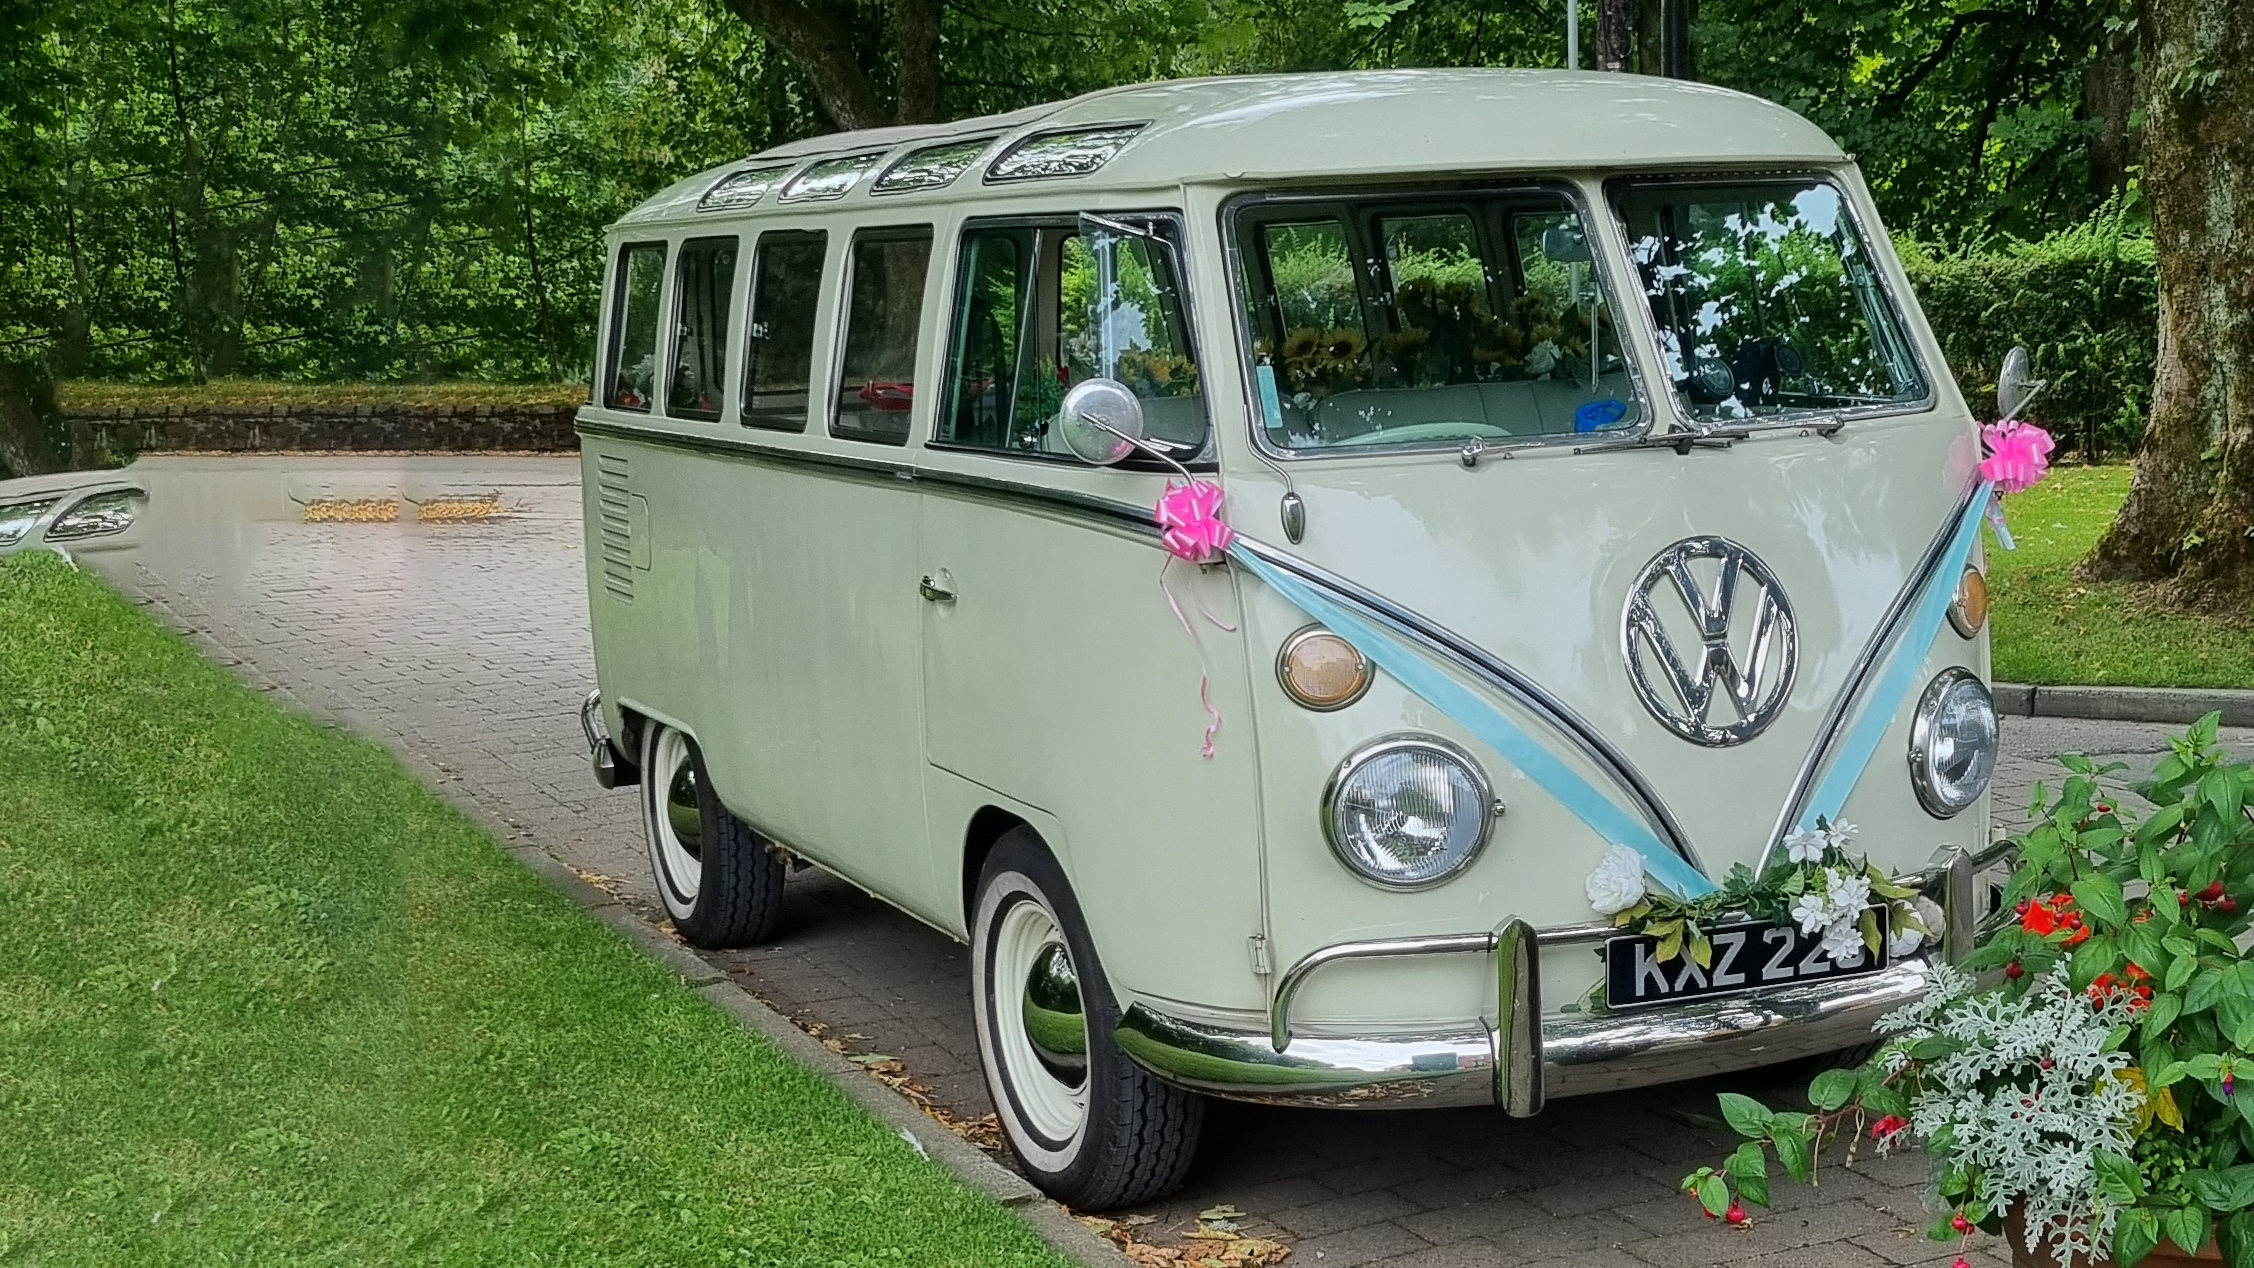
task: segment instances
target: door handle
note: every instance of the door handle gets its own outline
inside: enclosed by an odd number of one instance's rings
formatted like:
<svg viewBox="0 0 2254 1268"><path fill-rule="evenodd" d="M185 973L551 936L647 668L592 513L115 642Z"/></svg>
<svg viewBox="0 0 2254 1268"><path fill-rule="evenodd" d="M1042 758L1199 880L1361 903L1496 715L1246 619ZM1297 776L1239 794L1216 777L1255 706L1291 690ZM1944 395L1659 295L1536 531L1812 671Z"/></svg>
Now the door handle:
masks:
<svg viewBox="0 0 2254 1268"><path fill-rule="evenodd" d="M926 600L937 603L953 602L956 597L952 575L943 568L922 576L918 585L919 594Z"/></svg>

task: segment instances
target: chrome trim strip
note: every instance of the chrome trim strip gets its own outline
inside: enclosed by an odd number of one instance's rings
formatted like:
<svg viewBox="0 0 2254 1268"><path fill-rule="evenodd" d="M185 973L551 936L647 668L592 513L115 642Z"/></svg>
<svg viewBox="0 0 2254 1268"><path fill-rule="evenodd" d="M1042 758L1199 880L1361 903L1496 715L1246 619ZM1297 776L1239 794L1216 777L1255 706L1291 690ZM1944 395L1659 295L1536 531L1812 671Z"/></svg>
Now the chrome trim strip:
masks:
<svg viewBox="0 0 2254 1268"><path fill-rule="evenodd" d="M1403 606L1294 555L1239 532L1236 543L1263 561L1329 591L1426 647L1520 704L1565 737L1609 778L1631 794L1641 812L1671 849L1697 870L1705 871L1686 833L1639 770L1588 721L1523 673L1461 636Z"/></svg>
<svg viewBox="0 0 2254 1268"><path fill-rule="evenodd" d="M1129 1058L1169 1084L1205 1094L1254 1103L1337 1108L1407 1108L1488 1106L1495 1102L1495 1056L1492 1033L1484 1026L1373 1037L1303 1037L1289 1057L1276 1053L1264 1034L1183 1020L1140 1002L1131 1005L1114 1028L1115 1043Z"/></svg>
<svg viewBox="0 0 2254 1268"><path fill-rule="evenodd" d="M920 466L903 461L774 446L735 436L701 436L582 417L577 422L578 434L774 463L961 489L1055 511L1107 527L1131 529L1157 543L1160 531L1147 508L1075 492Z"/></svg>
<svg viewBox="0 0 2254 1268"><path fill-rule="evenodd" d="M1931 583L1972 499L1979 495L1980 485L1975 482L1940 528L1914 570L1910 581L1897 593L1850 669L1840 690L1826 710L1754 869L1757 874L1767 869L1773 855L1806 803L1853 707L1890 648L1917 599Z"/></svg>

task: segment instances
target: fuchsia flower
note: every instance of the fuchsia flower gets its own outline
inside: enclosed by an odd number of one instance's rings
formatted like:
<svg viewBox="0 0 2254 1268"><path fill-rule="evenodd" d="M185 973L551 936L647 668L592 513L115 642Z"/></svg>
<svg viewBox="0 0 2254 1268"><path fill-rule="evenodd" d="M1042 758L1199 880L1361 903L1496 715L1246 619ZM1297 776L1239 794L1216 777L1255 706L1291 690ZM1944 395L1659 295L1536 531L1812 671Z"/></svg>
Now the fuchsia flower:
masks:
<svg viewBox="0 0 2254 1268"><path fill-rule="evenodd" d="M1169 483L1154 511L1155 522L1163 529L1162 544L1174 556L1190 563L1205 563L1222 556L1233 542L1235 533L1218 515L1224 494L1220 487L1208 481L1192 480L1186 484Z"/></svg>
<svg viewBox="0 0 2254 1268"><path fill-rule="evenodd" d="M2012 493L2027 489L2044 478L2048 470L2048 457L2055 447L2055 440L2045 429L2032 423L2013 422L1983 426L1982 438L1990 452L1979 468L1983 479L1994 483L1999 493Z"/></svg>
<svg viewBox="0 0 2254 1268"><path fill-rule="evenodd" d="M1877 1120L1870 1129L1871 1139L1884 1141L1909 1126L1909 1120L1901 1116L1887 1115Z"/></svg>

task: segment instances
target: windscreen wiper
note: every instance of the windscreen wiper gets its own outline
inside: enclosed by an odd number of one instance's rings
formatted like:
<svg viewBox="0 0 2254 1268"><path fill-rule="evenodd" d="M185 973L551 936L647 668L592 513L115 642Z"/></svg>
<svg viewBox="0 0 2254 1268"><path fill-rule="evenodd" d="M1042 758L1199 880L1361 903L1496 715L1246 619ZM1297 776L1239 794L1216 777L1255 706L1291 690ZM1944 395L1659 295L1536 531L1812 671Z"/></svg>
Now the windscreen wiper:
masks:
<svg viewBox="0 0 2254 1268"><path fill-rule="evenodd" d="M1751 438L1756 429L1745 424L1725 427L1679 427L1663 432L1648 432L1640 436L1599 444L1576 447L1575 455L1638 449L1672 449L1679 455L1687 456L1694 448L1728 449L1735 441ZM1838 416L1825 416L1792 422L1765 425L1763 431L1797 428L1818 435L1829 436L1840 430L1846 423Z"/></svg>

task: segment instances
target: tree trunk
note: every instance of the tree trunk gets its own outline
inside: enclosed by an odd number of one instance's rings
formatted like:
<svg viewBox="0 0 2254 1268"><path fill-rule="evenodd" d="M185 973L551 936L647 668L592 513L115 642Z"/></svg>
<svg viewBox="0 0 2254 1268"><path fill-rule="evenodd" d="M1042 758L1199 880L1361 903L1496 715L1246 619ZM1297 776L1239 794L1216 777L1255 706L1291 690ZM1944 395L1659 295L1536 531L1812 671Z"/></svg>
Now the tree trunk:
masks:
<svg viewBox="0 0 2254 1268"><path fill-rule="evenodd" d="M2098 127L2088 142L2089 191L2094 201L2102 202L2126 189L2128 171L2132 158L2132 139L2129 125L2134 99L2132 35L2127 30L2100 31L2096 56L2084 72L2084 116Z"/></svg>
<svg viewBox="0 0 2254 1268"><path fill-rule="evenodd" d="M50 383L36 366L0 361L0 479L46 474L69 469L68 429L55 406Z"/></svg>
<svg viewBox="0 0 2254 1268"><path fill-rule="evenodd" d="M1635 30L1636 60L1635 68L1639 73L1656 76L1662 73L1664 32L1663 28L1664 0L1633 0L1635 8L1634 26Z"/></svg>
<svg viewBox="0 0 2254 1268"><path fill-rule="evenodd" d="M827 3L820 0L726 0L731 11L790 59L809 80L821 109L840 129L851 130L880 126L887 121L882 101L858 60L854 43L855 15L852 5ZM936 65L931 74L936 84Z"/></svg>
<svg viewBox="0 0 2254 1268"><path fill-rule="evenodd" d="M1631 69L1630 60L1634 32L1635 0L1599 0L1596 57L1597 70L1609 72L1624 72Z"/></svg>
<svg viewBox="0 0 2254 1268"><path fill-rule="evenodd" d="M897 75L896 121L902 124L933 123L942 119L940 94L941 88L940 30L942 7L941 0L893 0L892 9Z"/></svg>
<svg viewBox="0 0 2254 1268"><path fill-rule="evenodd" d="M2140 0L2140 28L2145 64L2144 191L2151 204L2158 260L2159 340L2153 398L2129 498L2083 570L2091 578L2173 582L2170 595L2181 605L2243 607L2254 593L2254 234L2244 227L2254 215L2254 11L2239 0Z"/></svg>

